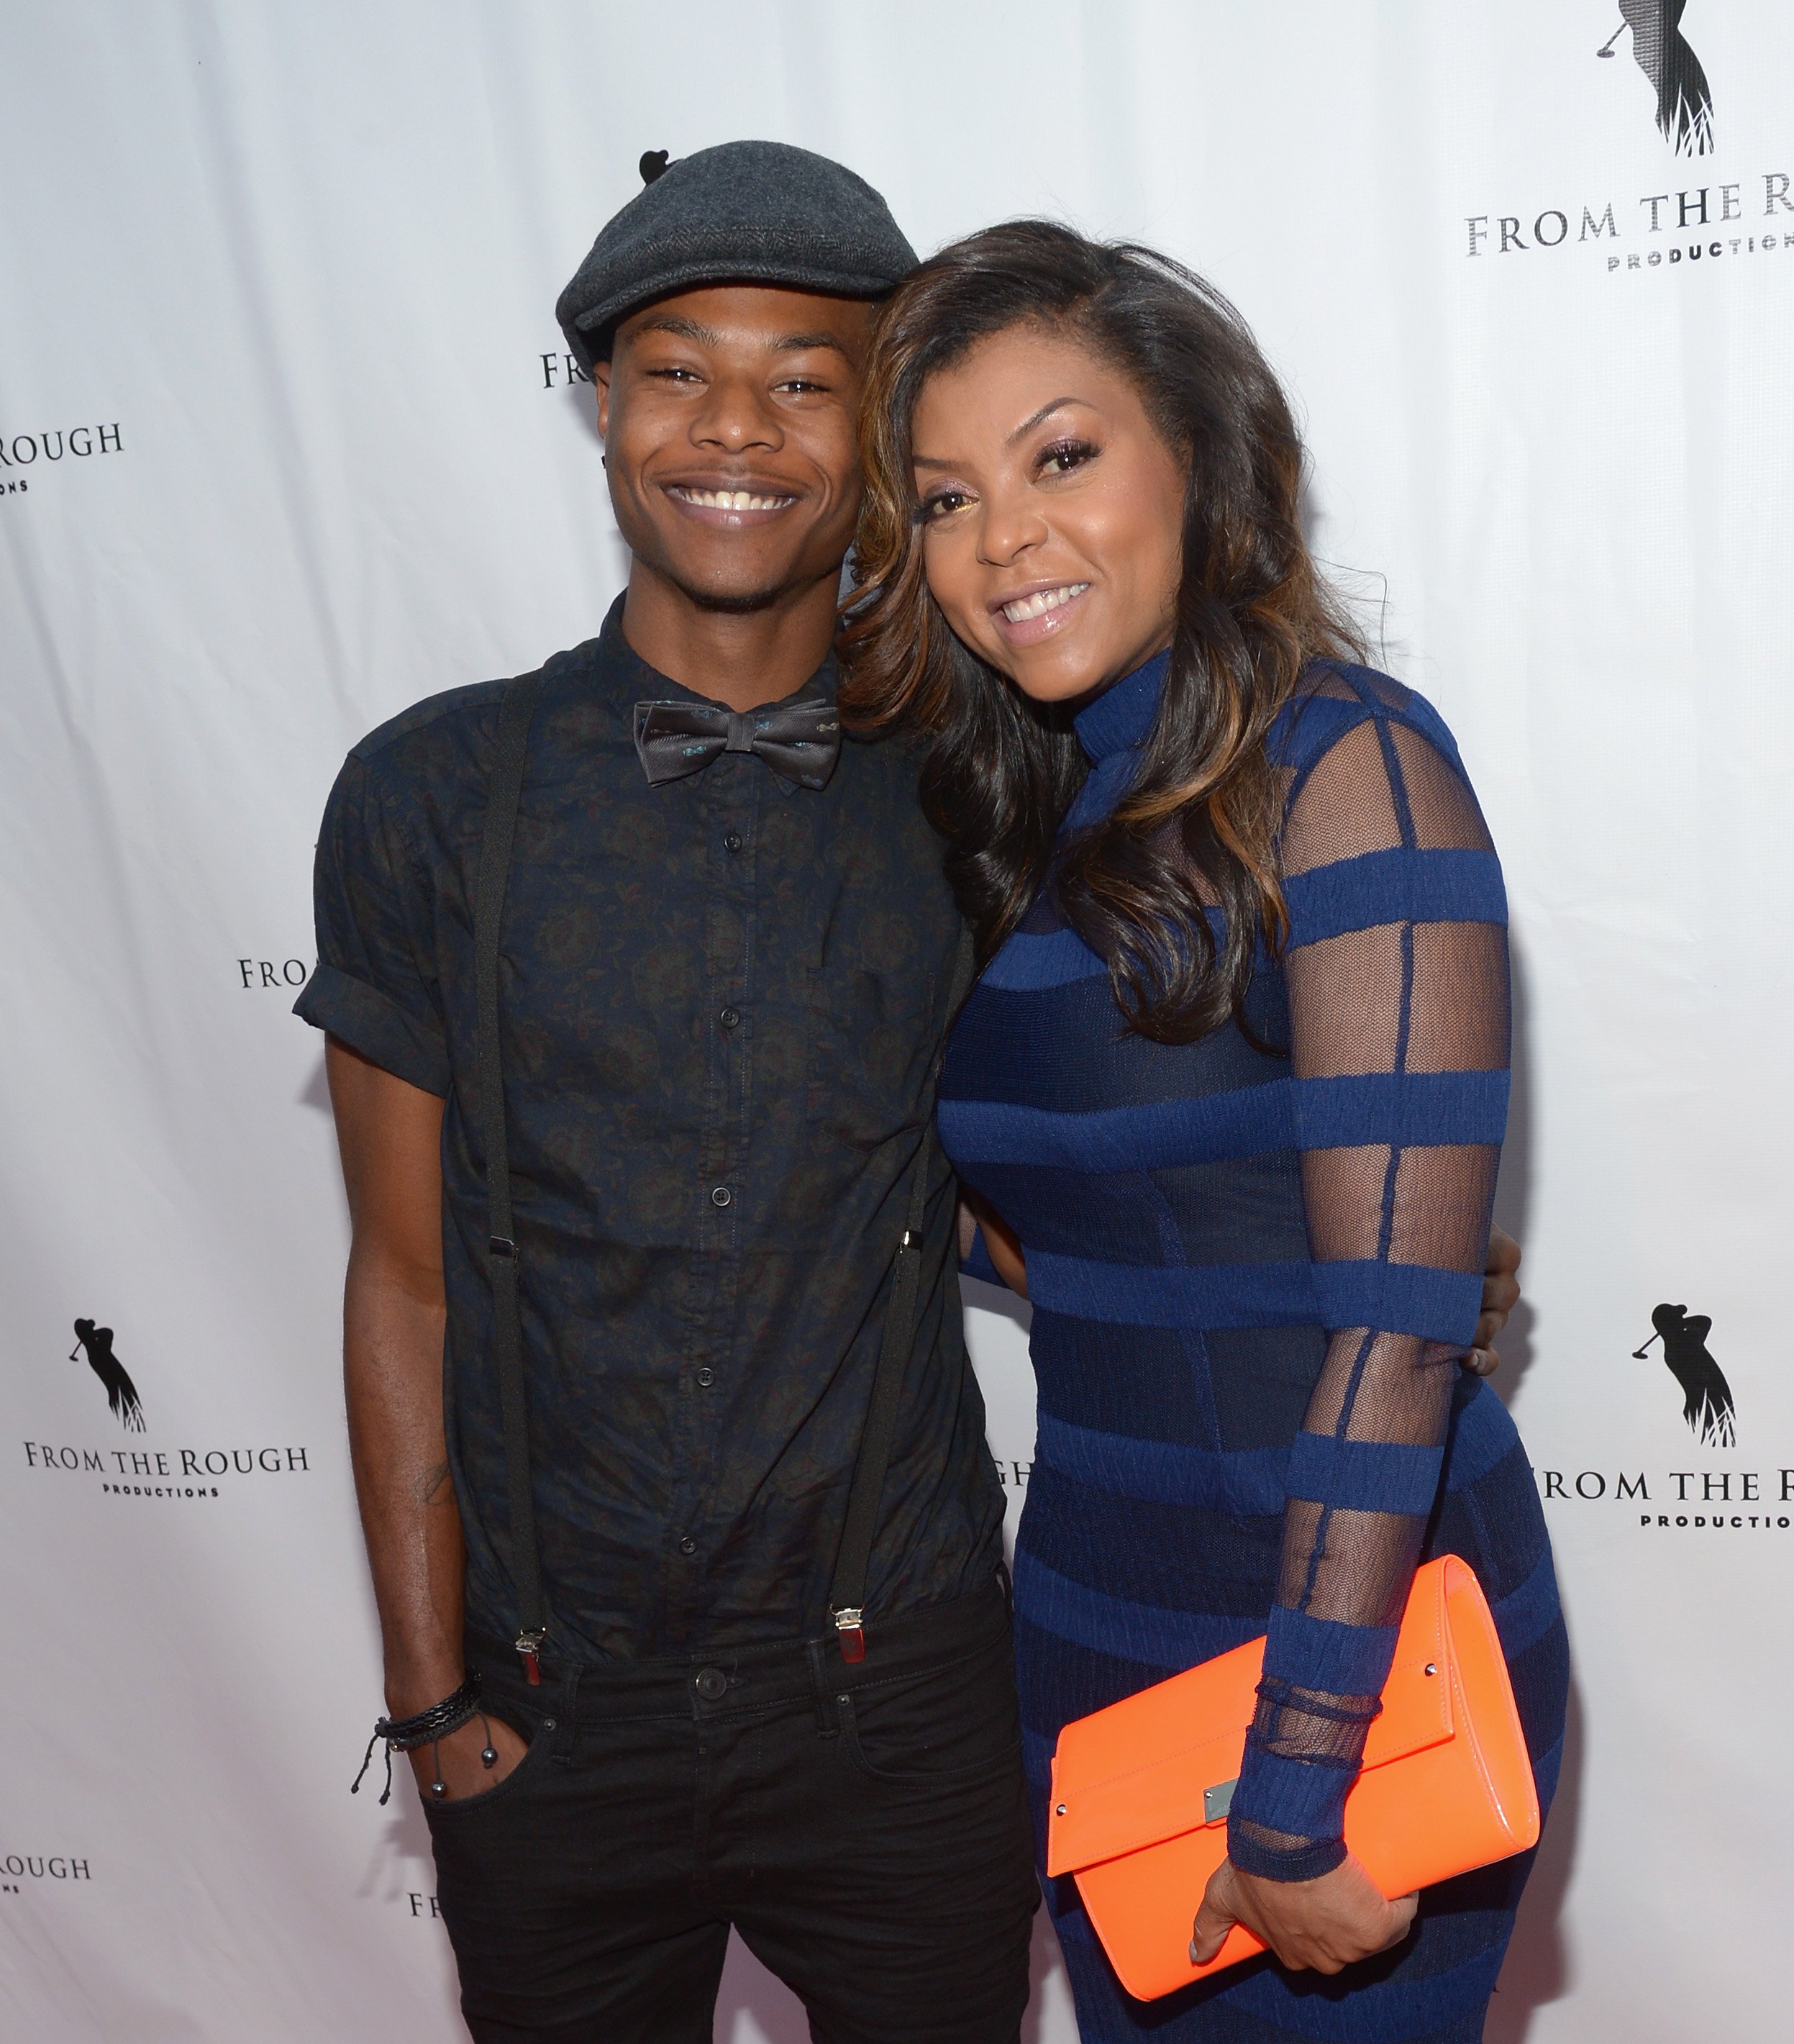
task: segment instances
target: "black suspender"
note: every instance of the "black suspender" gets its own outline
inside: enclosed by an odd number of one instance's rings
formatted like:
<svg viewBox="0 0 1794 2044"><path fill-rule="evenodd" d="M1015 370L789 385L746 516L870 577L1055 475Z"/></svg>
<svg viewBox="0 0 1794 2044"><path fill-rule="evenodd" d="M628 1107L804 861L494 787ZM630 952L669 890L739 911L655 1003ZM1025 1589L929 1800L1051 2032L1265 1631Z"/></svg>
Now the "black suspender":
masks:
<svg viewBox="0 0 1794 2044"><path fill-rule="evenodd" d="M474 962L479 1118L485 1153L489 1221L487 1268L492 1296L494 1351L499 1384L509 1523L509 1566L519 1612L516 1646L531 1684L540 1682L539 1651L548 1627L541 1581L529 1454L528 1417L518 1296L518 1248L514 1239L499 1028L498 951L501 926L525 762L529 727L540 687L540 677L528 674L509 684L501 699L474 901Z"/></svg>
<svg viewBox="0 0 1794 2044"><path fill-rule="evenodd" d="M869 1406L856 1460L829 1598L829 1608L844 1661L857 1663L865 1654L863 1612L866 1580L901 1408L903 1385L916 1329L923 1228L932 1159L937 1143L931 1102L930 1115L910 1170L912 1180L905 1227L895 1260L893 1283ZM950 1028L970 986L975 960L970 934L962 929L954 961L944 1025ZM931 1078L931 1096L940 1068L938 1057Z"/></svg>
<svg viewBox="0 0 1794 2044"><path fill-rule="evenodd" d="M501 699L475 893L474 921L478 1117L485 1152L489 1221L488 1259L509 1506L510 1570L519 1612L516 1645L531 1683L540 1681L539 1653L549 1625L541 1580L529 1452L529 1426L517 1285L520 1251L514 1236L499 1029L498 945L531 724L540 678L529 674L509 683ZM868 1410L856 1460L828 1603L844 1660L863 1658L865 1590L917 1316L922 1231L935 1138L932 1113L911 1164L909 1199ZM945 1018L949 1027L970 987L975 962L970 936L962 932L955 955Z"/></svg>

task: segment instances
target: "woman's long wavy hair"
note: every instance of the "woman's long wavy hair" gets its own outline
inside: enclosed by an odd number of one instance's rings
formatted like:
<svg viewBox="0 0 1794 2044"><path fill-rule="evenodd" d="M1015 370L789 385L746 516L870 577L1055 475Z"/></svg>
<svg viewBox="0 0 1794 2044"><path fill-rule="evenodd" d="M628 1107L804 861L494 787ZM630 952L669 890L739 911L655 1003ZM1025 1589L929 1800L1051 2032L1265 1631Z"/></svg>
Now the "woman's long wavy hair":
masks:
<svg viewBox="0 0 1794 2044"><path fill-rule="evenodd" d="M1046 875L1058 827L1086 768L1065 711L1033 702L954 636L927 588L913 478L911 422L924 383L988 337L1025 324L1071 334L1132 378L1155 425L1188 471L1179 587L1167 684L1136 780L1107 818L1062 847L1051 875L1061 912L1107 964L1117 1003L1135 1032L1164 1043L1188 1043L1242 1012L1258 939L1277 948L1288 927L1275 850L1279 791L1264 747L1267 730L1313 659L1358 655L1357 632L1312 560L1298 517L1304 454L1288 401L1243 318L1214 288L1167 257L1139 246L1100 244L1052 222L1018 220L950 245L916 271L882 309L872 345L862 428L865 495L856 548L856 585L843 604L842 711L849 726L866 731L906 725L928 736L922 798L948 847L948 874L985 957L1024 916ZM1204 901L1220 909L1224 933L1217 943Z"/></svg>

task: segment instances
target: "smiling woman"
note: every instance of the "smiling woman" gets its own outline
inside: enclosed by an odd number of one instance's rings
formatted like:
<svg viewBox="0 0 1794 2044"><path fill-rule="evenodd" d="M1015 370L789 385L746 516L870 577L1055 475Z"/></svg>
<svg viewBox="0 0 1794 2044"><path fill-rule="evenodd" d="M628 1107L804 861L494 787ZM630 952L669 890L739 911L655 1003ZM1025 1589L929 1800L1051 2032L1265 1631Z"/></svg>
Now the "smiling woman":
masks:
<svg viewBox="0 0 1794 2044"><path fill-rule="evenodd" d="M1153 251L1102 248L1043 222L995 228L932 259L888 304L870 368L862 436L867 496L856 547L865 600L849 611L843 714L869 726L911 719L934 737L924 797L950 845L950 867L984 948L999 943L1026 911L1085 757L1061 705L1073 702L1174 645L1181 685L1169 690L1136 780L1112 813L1065 851L1055 873L1067 919L1114 965L1117 996L1136 1026L1164 1041L1189 1041L1239 1010L1257 928L1279 928L1284 913L1271 847L1277 805L1262 741L1308 660L1358 650L1350 620L1312 568L1298 518L1303 450L1285 397L1238 313L1212 288ZM1227 912L1219 952L1207 909Z"/></svg>
<svg viewBox="0 0 1794 2044"><path fill-rule="evenodd" d="M1352 635L1306 552L1297 511L1303 453L1287 402L1243 321L1213 290L1161 256L1022 221L950 247L900 286L882 317L868 368L860 597L849 606L843 714L927 735L924 790L985 966L949 1037L938 1120L962 1183L1012 1231L1029 1294L1039 1422L1013 1578L1026 1755L1043 1831L1050 1755L1066 1723L1260 1637L1265 1675L1227 1818L1227 1860L1184 1896L1194 1967L1244 1923L1282 1964L1236 1968L1143 2009L1121 1989L1070 1882L1047 1885L1086 2041L1474 2044L1530 1861L1527 1857L1389 1898L1346 1848L1344 1819L1418 1562L1450 1551L1470 1562L1494 1608L1543 1803L1549 1803L1563 1723L1567 1662L1543 1521L1525 1453L1500 1403L1458 1367L1472 1342L1508 1094L1506 912L1498 863L1449 732L1419 696L1350 659Z"/></svg>
<svg viewBox="0 0 1794 2044"><path fill-rule="evenodd" d="M1087 693L1093 669L1125 673L1169 642L1174 631L1185 478L1182 467L1151 421L1135 382L1072 335L1023 326L988 338L968 359L938 372L924 385L916 409L912 458L920 491L919 516L928 582L943 610L990 663L1027 670L1026 693L1035 701L1054 701ZM1067 386L1065 394L1034 404L1041 386Z"/></svg>

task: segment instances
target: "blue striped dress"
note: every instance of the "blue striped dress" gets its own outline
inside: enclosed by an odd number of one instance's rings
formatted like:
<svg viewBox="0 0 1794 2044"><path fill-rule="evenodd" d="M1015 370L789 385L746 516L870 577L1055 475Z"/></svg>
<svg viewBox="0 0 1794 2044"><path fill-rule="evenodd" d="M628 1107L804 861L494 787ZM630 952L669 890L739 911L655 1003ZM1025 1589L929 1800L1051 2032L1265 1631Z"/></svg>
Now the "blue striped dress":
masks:
<svg viewBox="0 0 1794 2044"><path fill-rule="evenodd" d="M1027 1253L1039 1432L1015 1566L1020 1685L1030 1781L1043 1834L1049 1759L1063 1723L1266 1632L1266 1679L1228 1827L1235 1864L1275 1878L1312 1878L1340 1860L1342 1815L1417 1562L1450 1550L1473 1564L1495 1609L1543 1801L1549 1803L1560 1756L1569 1666L1550 1554L1527 1455L1499 1398L1458 1364L1473 1335L1508 1094L1508 1018L1504 897L1498 863L1449 732L1426 701L1380 674L1328 663L1314 667L1269 740L1285 795L1279 847L1291 927L1279 958L1261 953L1246 1006L1252 1036L1231 1024L1185 1047L1156 1044L1125 1029L1101 962L1056 912L1051 884L984 973L954 1032L943 1077L939 1128L958 1172L1016 1230ZM1116 1982L1068 1879L1047 1885L1085 2040L1477 2040L1531 1855L1430 1889L1406 1943L1329 1979L1259 1959L1159 2003L1135 2004ZM1129 786L1165 681L1163 655L1097 697L1075 720L1092 770L1060 836L1099 821Z"/></svg>

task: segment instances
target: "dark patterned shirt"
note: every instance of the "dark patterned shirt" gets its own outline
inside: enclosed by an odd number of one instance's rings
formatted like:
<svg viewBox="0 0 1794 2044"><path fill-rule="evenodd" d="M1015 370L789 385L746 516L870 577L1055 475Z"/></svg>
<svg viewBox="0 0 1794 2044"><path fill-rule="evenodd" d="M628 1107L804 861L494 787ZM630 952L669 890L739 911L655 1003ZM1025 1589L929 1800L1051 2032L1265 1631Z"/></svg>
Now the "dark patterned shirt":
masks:
<svg viewBox="0 0 1794 2044"><path fill-rule="evenodd" d="M552 1646L577 1656L631 1658L820 1635L915 1160L926 1128L958 924L935 838L916 805L916 755L905 742L847 743L825 790L796 789L752 754L724 754L704 772L651 788L633 747L632 707L640 699L701 701L643 663L623 640L619 605L596 640L548 662L531 735L501 947L501 1024L536 1500ZM488 1224L474 1087L471 902L501 682L435 696L382 726L352 751L331 797L317 851L317 966L296 1011L390 1072L447 1100L443 1139L448 1447L467 1543L469 1622L508 1639L517 1616L505 1566L506 1497L484 1251ZM919 1318L868 1588L868 1615L943 1601L988 1582L999 1558L1001 1504L962 1339L952 1240L953 1185L934 1147Z"/></svg>

